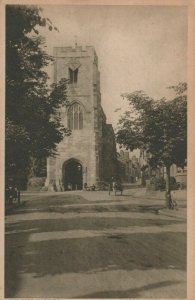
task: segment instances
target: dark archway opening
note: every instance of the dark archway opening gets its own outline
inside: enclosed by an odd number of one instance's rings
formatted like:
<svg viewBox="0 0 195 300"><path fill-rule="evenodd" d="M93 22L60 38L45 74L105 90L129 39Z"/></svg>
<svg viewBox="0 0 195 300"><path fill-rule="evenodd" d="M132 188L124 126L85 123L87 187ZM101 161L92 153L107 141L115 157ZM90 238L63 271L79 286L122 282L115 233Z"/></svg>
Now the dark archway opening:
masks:
<svg viewBox="0 0 195 300"><path fill-rule="evenodd" d="M83 188L82 168L82 166L79 162L75 160L71 160L71 161L65 164L64 171L64 179L63 181L65 190L82 190Z"/></svg>

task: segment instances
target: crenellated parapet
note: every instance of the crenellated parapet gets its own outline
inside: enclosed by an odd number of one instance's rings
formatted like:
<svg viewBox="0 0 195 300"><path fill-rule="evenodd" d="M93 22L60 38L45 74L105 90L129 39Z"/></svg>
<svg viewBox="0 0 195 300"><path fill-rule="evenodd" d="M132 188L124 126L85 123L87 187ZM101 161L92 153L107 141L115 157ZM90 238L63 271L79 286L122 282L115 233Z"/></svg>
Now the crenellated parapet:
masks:
<svg viewBox="0 0 195 300"><path fill-rule="evenodd" d="M84 46L86 47L80 46L73 47L67 46L69 47L54 47L54 56L57 57L63 57L68 55L71 54L71 56L90 56L94 55L94 56L97 60L97 55L93 46Z"/></svg>

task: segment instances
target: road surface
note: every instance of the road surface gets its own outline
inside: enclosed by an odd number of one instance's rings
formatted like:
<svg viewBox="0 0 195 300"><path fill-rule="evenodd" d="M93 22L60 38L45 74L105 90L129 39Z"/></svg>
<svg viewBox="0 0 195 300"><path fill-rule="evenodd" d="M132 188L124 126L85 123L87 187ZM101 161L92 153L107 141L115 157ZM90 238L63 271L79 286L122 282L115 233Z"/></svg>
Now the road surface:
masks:
<svg viewBox="0 0 195 300"><path fill-rule="evenodd" d="M108 192L80 192L48 193L25 193L22 197L23 204L15 210L9 212L5 219L5 234L6 238L5 247L6 262L5 267L5 297L32 298L47 298L51 297L74 298L186 298L186 219L178 216L168 216L156 213L164 205L163 200L138 198L129 195L126 190L124 196L108 196Z"/></svg>

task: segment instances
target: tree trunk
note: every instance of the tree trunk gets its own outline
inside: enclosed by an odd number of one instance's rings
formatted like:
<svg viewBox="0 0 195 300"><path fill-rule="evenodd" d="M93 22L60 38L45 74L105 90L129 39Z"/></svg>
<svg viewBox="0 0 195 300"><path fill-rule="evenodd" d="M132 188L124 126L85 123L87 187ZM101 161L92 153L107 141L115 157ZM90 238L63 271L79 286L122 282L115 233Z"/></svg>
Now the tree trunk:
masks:
<svg viewBox="0 0 195 300"><path fill-rule="evenodd" d="M170 209L172 209L172 201L171 196L170 181L170 165L166 165L166 194L165 192L166 200L166 207Z"/></svg>

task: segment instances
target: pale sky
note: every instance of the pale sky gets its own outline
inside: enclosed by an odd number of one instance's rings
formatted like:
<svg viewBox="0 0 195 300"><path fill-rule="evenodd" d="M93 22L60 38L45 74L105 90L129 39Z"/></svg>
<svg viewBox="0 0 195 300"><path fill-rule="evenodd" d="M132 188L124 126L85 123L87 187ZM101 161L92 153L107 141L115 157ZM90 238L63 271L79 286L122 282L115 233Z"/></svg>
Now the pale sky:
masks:
<svg viewBox="0 0 195 300"><path fill-rule="evenodd" d="M127 105L120 95L125 92L132 92L136 90L144 90L148 95L157 99L164 97L170 98L170 91L165 88L171 85L174 85L187 80L187 8L179 6L106 6L66 5L62 6L54 5L49 6L43 6L44 11L43 14L50 19L60 32L53 31L49 32L45 29L40 32L44 35L47 35L47 43L49 52L55 46L74 46L76 35L78 46L83 46L90 45L94 46L99 59L100 81L101 85L102 105L107 117L107 123L112 123L115 128L117 121L122 112L126 109ZM123 108L117 112L113 112L117 108Z"/></svg>

